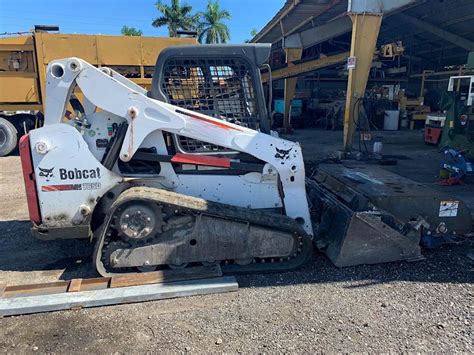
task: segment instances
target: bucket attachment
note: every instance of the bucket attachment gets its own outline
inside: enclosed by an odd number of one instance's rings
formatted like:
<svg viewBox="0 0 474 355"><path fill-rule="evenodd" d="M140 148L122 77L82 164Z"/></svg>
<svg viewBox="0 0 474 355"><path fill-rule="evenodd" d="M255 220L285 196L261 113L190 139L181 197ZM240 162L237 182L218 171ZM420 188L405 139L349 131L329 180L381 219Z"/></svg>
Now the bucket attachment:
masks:
<svg viewBox="0 0 474 355"><path fill-rule="evenodd" d="M352 266L364 264L375 264L402 260L407 261L424 260L419 244L420 238L419 233L414 233L410 231L389 214L381 212L367 211L357 212L352 210L313 181L307 183L310 199L312 203L313 216L316 220L315 237L316 246L328 256L335 266L340 267Z"/></svg>
<svg viewBox="0 0 474 355"><path fill-rule="evenodd" d="M374 264L401 260L410 261L416 261L424 259L419 246L419 237L413 236L403 235L382 221L380 216L364 212L358 212L351 215L348 226L344 234L336 236L339 240L333 240L327 247L325 251L328 256L337 267L353 266L363 264Z"/></svg>
<svg viewBox="0 0 474 355"><path fill-rule="evenodd" d="M469 210L462 201L446 196L398 175L372 165L353 163L349 166L342 164L321 164L311 179L307 179L306 185L311 211L316 246L327 255L336 266L341 267L365 264L374 264L401 260L412 261L424 259L421 253L420 240L422 236L461 235L469 230L472 222ZM444 210L451 206L452 213Z"/></svg>

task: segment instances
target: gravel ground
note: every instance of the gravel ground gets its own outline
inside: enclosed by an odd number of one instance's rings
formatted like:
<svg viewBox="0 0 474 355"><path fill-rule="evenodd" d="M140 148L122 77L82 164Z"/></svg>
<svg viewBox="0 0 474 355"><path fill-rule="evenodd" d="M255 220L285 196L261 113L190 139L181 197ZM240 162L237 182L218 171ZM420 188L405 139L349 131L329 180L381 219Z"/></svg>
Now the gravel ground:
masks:
<svg viewBox="0 0 474 355"><path fill-rule="evenodd" d="M193 297L181 299L16 317L0 319L0 349L5 352L27 352L37 350L44 352L143 352L148 351L171 352L265 352L362 351L385 352L391 351L430 352L473 352L472 335L473 288L469 265L460 247L449 247L429 254L426 261L414 264L396 263L385 265L336 269L321 255L316 255L314 262L300 271L280 274L243 276L237 278L242 288L236 293Z"/></svg>
<svg viewBox="0 0 474 355"><path fill-rule="evenodd" d="M4 318L0 320L0 351L7 353L46 352L161 352L312 352L316 351L373 352L474 352L472 327L474 306L473 265L465 254L472 245L452 245L424 253L428 260L415 263L395 263L337 269L321 254L315 254L313 262L298 271L279 274L238 276L240 287L238 292L144 303ZM81 277L95 276L91 263L91 247L84 241L40 242L30 236L18 157L0 158L0 194L2 201L0 208L0 280L15 284Z"/></svg>

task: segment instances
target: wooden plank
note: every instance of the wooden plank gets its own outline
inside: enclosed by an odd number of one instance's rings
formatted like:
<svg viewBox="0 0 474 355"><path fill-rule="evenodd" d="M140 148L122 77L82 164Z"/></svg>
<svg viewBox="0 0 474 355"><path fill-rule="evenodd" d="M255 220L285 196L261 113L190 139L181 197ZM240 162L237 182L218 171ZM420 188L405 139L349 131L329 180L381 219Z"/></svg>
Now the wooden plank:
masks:
<svg viewBox="0 0 474 355"><path fill-rule="evenodd" d="M105 278L99 278L83 279L81 285L81 291L99 290L108 288L110 283L111 277L107 277Z"/></svg>
<svg viewBox="0 0 474 355"><path fill-rule="evenodd" d="M161 283L199 279L210 278L222 276L222 272L219 265L202 266L187 268L180 270L169 270L144 273L125 274L117 276L102 278L80 279L74 279L70 281L61 281L46 283L33 284L9 286L5 286L2 297L7 298L58 294L66 292L101 290L109 288L113 288L133 286L157 283Z"/></svg>
<svg viewBox="0 0 474 355"><path fill-rule="evenodd" d="M112 277L110 283L110 288L124 287L148 284L170 282L216 277L222 276L222 272L219 265L209 266L200 266L178 270L167 270L135 274L115 276Z"/></svg>
<svg viewBox="0 0 474 355"><path fill-rule="evenodd" d="M36 295L51 294L66 292L70 281L59 281L57 282L45 283L24 285L8 286L5 289L3 297L7 298Z"/></svg>
<svg viewBox="0 0 474 355"><path fill-rule="evenodd" d="M82 280L83 279L72 279L69 284L67 292L78 292L81 290Z"/></svg>
<svg viewBox="0 0 474 355"><path fill-rule="evenodd" d="M26 297L6 298L0 298L0 316L7 316L37 313L61 310L103 306L109 305L157 300L198 295L238 291L238 284L235 277L219 277L219 278L184 281L171 283L146 285L129 287L111 288L99 290L80 292L70 292L52 295L46 295Z"/></svg>

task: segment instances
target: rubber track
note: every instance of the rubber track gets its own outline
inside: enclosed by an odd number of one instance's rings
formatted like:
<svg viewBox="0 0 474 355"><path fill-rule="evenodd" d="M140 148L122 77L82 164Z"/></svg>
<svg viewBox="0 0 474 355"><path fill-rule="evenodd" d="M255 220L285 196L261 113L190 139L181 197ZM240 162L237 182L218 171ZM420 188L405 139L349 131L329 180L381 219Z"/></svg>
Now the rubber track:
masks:
<svg viewBox="0 0 474 355"><path fill-rule="evenodd" d="M302 237L303 244L297 256L281 262L267 263L259 263L242 266L234 264L226 265L220 263L224 273L274 272L292 270L301 266L312 256L312 240L299 223L287 216L270 212L227 205L169 191L147 187L133 187L121 193L112 205L105 219L105 223L96 233L97 239L94 257L97 269L102 276L110 276L101 262L102 249L106 231L112 217L119 206L129 201L145 201L175 207L185 212L190 212L196 214L202 214L230 220L244 222L293 234L297 238Z"/></svg>

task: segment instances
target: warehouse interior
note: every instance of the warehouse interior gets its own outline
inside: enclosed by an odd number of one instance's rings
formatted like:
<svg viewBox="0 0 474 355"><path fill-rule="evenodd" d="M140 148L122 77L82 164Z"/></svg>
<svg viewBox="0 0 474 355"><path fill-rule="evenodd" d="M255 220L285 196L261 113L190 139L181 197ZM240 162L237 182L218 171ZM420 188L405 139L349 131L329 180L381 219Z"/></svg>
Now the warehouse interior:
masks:
<svg viewBox="0 0 474 355"><path fill-rule="evenodd" d="M264 71L262 77L268 94L272 96L272 126L289 139L298 141L302 144L307 165L336 156L378 162L384 168L417 182L429 185L441 194L447 192L463 199L474 212L474 197L471 159L474 152L474 136L466 122L473 118L472 107L474 63L474 2L466 0L445 1L441 0L354 1L334 0L288 0L280 10L251 41L257 43L272 43L271 74ZM445 165L462 166L462 176L445 171ZM271 77L272 91L267 87Z"/></svg>
<svg viewBox="0 0 474 355"><path fill-rule="evenodd" d="M294 128L317 127L321 129L340 130L344 127L344 114L349 85L368 85L365 93L351 93L363 96L363 104L358 106L367 121L365 130L401 130L424 129L425 124L442 125L445 115L442 100L451 76L468 75L474 73L467 64L470 51L474 50L474 2L467 0L444 1L440 0L351 2L340 0L288 0L281 9L251 41L258 43L272 43L271 67L273 74L273 123L275 127L281 127L287 132ZM368 75L361 75L348 84L352 70L348 70L348 59L356 49L370 53L371 42L360 30L354 38L353 23L361 28L362 23L373 36L375 53L365 58L358 54L356 68L366 65L370 67ZM352 6L368 6L350 12ZM356 16L360 16L358 25L354 20ZM292 105L284 105L292 100ZM457 85L466 85L464 81Z"/></svg>

